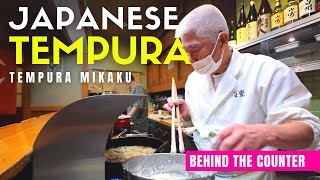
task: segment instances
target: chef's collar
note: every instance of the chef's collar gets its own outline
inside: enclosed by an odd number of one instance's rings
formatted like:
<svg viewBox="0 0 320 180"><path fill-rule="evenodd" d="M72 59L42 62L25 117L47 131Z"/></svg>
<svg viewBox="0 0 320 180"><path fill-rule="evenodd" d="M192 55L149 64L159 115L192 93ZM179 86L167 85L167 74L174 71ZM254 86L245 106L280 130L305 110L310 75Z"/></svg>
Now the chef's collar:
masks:
<svg viewBox="0 0 320 180"><path fill-rule="evenodd" d="M223 76L225 72L223 72L223 73L215 75L214 74L210 75L214 78L218 78Z"/></svg>
<svg viewBox="0 0 320 180"><path fill-rule="evenodd" d="M242 63L241 64L242 59L240 57L240 52L236 49L232 48L232 56L227 69L226 70L224 74L232 74L236 77L237 76L239 72L241 67L240 67Z"/></svg>

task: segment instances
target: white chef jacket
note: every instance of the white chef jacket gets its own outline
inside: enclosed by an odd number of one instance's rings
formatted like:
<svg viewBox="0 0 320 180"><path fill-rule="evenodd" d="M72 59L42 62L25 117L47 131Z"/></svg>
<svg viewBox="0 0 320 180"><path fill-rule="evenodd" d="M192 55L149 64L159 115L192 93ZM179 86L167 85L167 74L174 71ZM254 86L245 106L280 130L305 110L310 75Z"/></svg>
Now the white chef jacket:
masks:
<svg viewBox="0 0 320 180"><path fill-rule="evenodd" d="M307 110L312 95L302 83L291 69L281 62L267 56L259 55L255 55L247 53L243 54L234 49L230 63L219 84L217 89L214 88L211 75L202 75L194 71L188 77L185 87L185 99L190 109L192 122L198 131L194 135L194 140L199 150L207 150L211 149L210 143L200 137L207 137L210 131L220 131L233 124L280 124L295 121L300 121L309 124L312 128L314 132L314 141L310 147L313 148L318 144L320 137L320 125L319 118L315 116ZM266 173L258 179L274 179L272 174ZM262 150L275 150L275 147L266 146ZM248 173L252 175L258 173Z"/></svg>

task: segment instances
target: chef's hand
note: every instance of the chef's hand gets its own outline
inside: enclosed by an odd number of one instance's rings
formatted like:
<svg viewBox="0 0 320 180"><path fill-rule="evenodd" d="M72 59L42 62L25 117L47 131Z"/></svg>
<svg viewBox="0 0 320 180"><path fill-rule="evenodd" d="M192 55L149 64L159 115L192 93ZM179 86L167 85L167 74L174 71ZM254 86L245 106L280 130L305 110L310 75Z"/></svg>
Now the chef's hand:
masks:
<svg viewBox="0 0 320 180"><path fill-rule="evenodd" d="M262 124L252 125L246 125L234 124L221 131L215 136L213 141L212 142L212 149L215 150L259 150L268 144L266 142L266 137L269 133L265 130L267 125Z"/></svg>
<svg viewBox="0 0 320 180"><path fill-rule="evenodd" d="M172 108L175 105L179 105L180 114L184 120L185 121L189 121L191 120L190 115L190 111L188 106L184 99L177 99L173 102L171 97L170 96L167 100L167 104L164 105L163 108L164 109L170 112L171 114Z"/></svg>

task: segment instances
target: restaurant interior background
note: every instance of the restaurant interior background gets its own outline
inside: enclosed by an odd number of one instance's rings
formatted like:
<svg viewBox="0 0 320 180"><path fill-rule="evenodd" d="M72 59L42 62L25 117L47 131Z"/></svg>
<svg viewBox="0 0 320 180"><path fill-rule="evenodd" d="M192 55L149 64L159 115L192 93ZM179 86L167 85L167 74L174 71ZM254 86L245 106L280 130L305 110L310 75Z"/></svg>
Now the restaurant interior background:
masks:
<svg viewBox="0 0 320 180"><path fill-rule="evenodd" d="M0 8L0 52L15 53L15 44L8 41L9 35L42 36L48 36L48 42L41 45L49 45L49 53L40 53L40 58L52 58L52 37L55 36L67 45L71 44L80 37L95 36L100 36L104 38L111 44L111 36L119 36L119 54L121 58L129 57L130 45L129 36L137 36L137 52L134 62L129 65L121 65L115 62L110 50L108 55L101 61L96 61L94 65L76 65L76 52L68 54L61 52L62 72L71 72L72 83L64 84L41 82L43 83L17 83L16 94L16 114L0 114L0 129L23 121L27 119L34 118L50 113L59 111L68 104L91 95L111 93L115 94L130 93L123 84L109 83L81 83L78 75L81 71L96 72L110 72L114 74L119 71L132 72L136 80L144 86L149 96L149 108L151 113L161 108L171 94L171 77L175 78L179 97L184 97L184 86L188 76L193 70L191 65L187 65L180 60L167 65L157 65L150 63L142 66L140 51L141 47L140 36L153 36L159 38L162 44L162 52L159 57L160 61L164 61L174 41L174 30L164 30L163 25L156 30L134 30L128 31L125 27L124 30L109 22L108 30L96 30L89 28L76 31L74 30L86 7L89 7L97 23L101 28L101 6L105 7L113 14L117 14L117 8L123 5L125 20L127 16L127 7L137 6L141 7L142 20L137 22L143 26L151 22L144 15L144 11L151 6L158 7L157 15L163 18L163 7L173 6L177 8L178 20L170 22L175 25L191 10L203 4L214 4L219 8L226 18L229 26L232 20L237 23L239 19L240 5L244 2L245 14L248 15L250 0L175 0L122 1L98 0L11 0L5 2ZM235 48L244 53L249 52L255 54L265 54L283 62L292 68L303 83L313 95L311 100L310 111L320 118L320 38L316 39L315 35L320 34L320 12L312 15L258 37L237 45ZM44 7L55 28L56 6L67 6L73 9L75 16L74 24L60 30L48 30L43 27L31 32L30 27L40 8ZM16 68L17 72L45 72L50 71L49 65L31 65L31 43L26 43L23 47L23 63ZM29 25L24 30L14 31L8 26L8 21L21 22L21 13L17 11L19 6L29 6ZM169 124L160 128L161 134L158 138L163 139L170 137ZM8 131L1 135L0 139L9 137L12 132ZM256 0L256 10L259 11L262 0ZM34 138L43 125L41 123L33 133ZM155 47L148 43L148 51L153 52ZM269 0L272 11L275 5L275 0ZM101 47L95 46L95 53L101 52ZM49 116L42 116L47 118L35 122L45 123ZM287 0L281 0L282 8L287 4ZM19 150L27 152L33 147L28 145L28 149ZM4 162L2 167L8 165L12 162ZM0 98L0 105L7 106L2 103ZM85 42L83 49L87 49ZM85 52L84 57L88 57Z"/></svg>
<svg viewBox="0 0 320 180"><path fill-rule="evenodd" d="M63 54L62 62L63 66L63 71L70 71L73 79L72 83L68 84L49 84L45 82L32 84L17 84L16 103L17 110L16 114L10 115L0 115L1 120L0 123L1 126L44 114L57 111L70 103L94 93L128 93L121 84L81 84L76 73L83 71L130 71L134 73L137 78L146 89L150 97L150 108L155 107L161 107L165 100L170 95L171 81L171 76L176 79L179 90L178 94L183 96L184 92L184 85L188 75L192 72L192 67L181 62L175 62L168 65L155 65L150 63L147 65L141 65L140 60L140 46L139 37L145 35L151 35L160 39L163 45L163 49L159 59L163 62L174 40L174 30L165 30L161 27L154 31L147 30L137 31L119 30L119 28L111 24L107 30L99 30L87 29L80 31L75 31L71 28L65 28L61 31L49 31L42 29L31 31L27 29L13 32L8 26L1 25L0 30L1 49L5 51L14 48L13 43L8 42L9 35L44 35L48 34L49 49L52 36L56 36L65 43L70 45L72 41L81 36L96 35L102 36L111 42L111 36L119 36L119 55L122 57L128 57L130 47L129 36L137 36L138 41L137 46L137 55L134 62L129 65L120 65L114 61L110 52L105 59L96 62L94 65L76 65L75 60L77 54ZM310 110L320 118L320 96L319 59L319 51L316 51L320 44L314 40L314 34L319 34L319 12L312 17L308 17L312 23L306 22L298 22L281 28L280 33L268 33L267 36L255 38L236 47L242 52L250 52L256 54L263 53L271 56L291 66L296 66L303 62L310 62L306 71L297 73L300 79L313 95L310 106ZM30 7L30 20L34 19L41 6L45 8L50 18L54 19L56 15L53 7L63 5L74 6L77 10L78 16L84 12L85 7L89 7L100 26L101 24L101 6L107 7L110 12L116 13L118 5L126 7L137 5L141 6L141 12L149 6L156 5L160 10L156 13L162 15L164 6L176 6L179 20L192 9L202 4L211 3L219 7L229 24L231 20L238 21L240 12L240 4L244 2L246 15L248 15L250 0L226 0L222 1L216 0L182 1L171 1L167 0L162 2L148 1L142 3L129 1L122 2L102 1L71 1L65 2L57 0L23 1L20 0L8 1L5 6L1 6L0 10L2 25L12 20L18 21L20 17L17 6L26 5ZM26 45L24 53L24 63L17 66L17 71L41 71L46 72L48 67L45 65L30 65L30 45ZM302 43L300 47L277 53L272 48L287 44L288 37L294 37ZM259 10L261 0L256 0L256 9ZM140 24L145 24L149 23L147 18L143 18ZM272 9L274 9L275 1L269 0ZM282 7L286 6L287 0L282 0ZM48 54L42 53L42 56L51 57L50 51ZM149 45L149 51L152 52L153 45ZM95 49L99 53L99 46Z"/></svg>

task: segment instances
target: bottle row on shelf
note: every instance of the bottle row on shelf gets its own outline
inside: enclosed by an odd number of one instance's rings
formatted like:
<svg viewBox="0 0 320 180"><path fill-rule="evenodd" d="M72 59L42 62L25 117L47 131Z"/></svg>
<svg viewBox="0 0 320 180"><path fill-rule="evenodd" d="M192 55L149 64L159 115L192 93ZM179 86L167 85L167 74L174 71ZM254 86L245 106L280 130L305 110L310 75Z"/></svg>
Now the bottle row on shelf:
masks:
<svg viewBox="0 0 320 180"><path fill-rule="evenodd" d="M248 16L246 16L244 8L244 4L242 2L240 9L240 15L239 20L236 28L234 22L235 21L231 21L229 30L230 42L229 41L230 46L238 45L247 41L254 38L267 33L271 31L292 23L300 19L310 16L315 13L320 11L320 0L303 0L299 0L299 3L295 0L288 0L288 2L284 8L282 9L281 0L275 0L275 6L274 10L272 10L268 1L269 0L262 0L262 1L258 14L255 6L255 0L250 0L250 8Z"/></svg>

